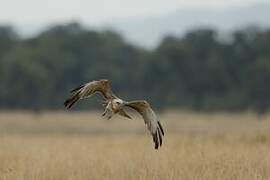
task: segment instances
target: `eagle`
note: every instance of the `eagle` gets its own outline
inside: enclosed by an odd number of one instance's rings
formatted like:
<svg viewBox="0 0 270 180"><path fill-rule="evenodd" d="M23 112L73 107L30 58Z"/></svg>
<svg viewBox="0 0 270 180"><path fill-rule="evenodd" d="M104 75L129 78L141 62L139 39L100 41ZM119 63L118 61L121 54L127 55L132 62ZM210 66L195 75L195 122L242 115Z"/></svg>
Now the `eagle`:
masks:
<svg viewBox="0 0 270 180"><path fill-rule="evenodd" d="M102 80L97 80L89 82L78 87L70 91L70 97L64 102L65 108L69 109L78 101L82 99L88 98L92 96L97 93L101 93L104 99L102 104L105 109L102 115L108 118L108 120L112 118L113 115L117 114L126 118L132 119L126 112L123 108L127 107L131 108L138 112L142 117L148 129L152 136L155 147L157 150L162 144L162 138L164 135L164 131L162 126L155 113L148 102L144 100L125 101L117 97L113 92L109 81L105 79L100 79Z"/></svg>

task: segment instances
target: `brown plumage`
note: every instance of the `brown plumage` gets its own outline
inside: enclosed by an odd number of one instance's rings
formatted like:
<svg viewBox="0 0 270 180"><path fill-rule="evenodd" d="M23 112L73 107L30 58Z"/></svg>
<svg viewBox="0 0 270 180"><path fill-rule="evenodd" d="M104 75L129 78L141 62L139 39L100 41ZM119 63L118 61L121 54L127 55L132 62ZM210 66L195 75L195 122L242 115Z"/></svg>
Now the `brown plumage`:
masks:
<svg viewBox="0 0 270 180"><path fill-rule="evenodd" d="M104 99L103 105L105 109L102 115L108 115L109 120L114 114L118 114L124 117L131 119L131 117L124 111L124 107L129 107L135 110L140 113L143 118L146 125L153 138L153 141L155 145L155 149L158 149L162 144L162 138L164 135L164 131L161 124L158 120L155 114L150 105L147 101L143 100L132 101L128 102L124 101L113 94L110 84L108 80L99 80L97 81L93 81L80 86L72 90L71 89L71 94L69 98L64 102L65 107L68 109L72 107L78 100L90 97L97 92L102 94Z"/></svg>
<svg viewBox="0 0 270 180"><path fill-rule="evenodd" d="M160 123L157 119L156 115L150 106L151 105L147 102L143 100L138 100L140 101L130 101L125 105L134 109L138 112L140 113L143 118L145 123L153 138L153 140L155 144L155 148L158 149L158 147L162 145L162 136L164 136L164 132L162 127Z"/></svg>
<svg viewBox="0 0 270 180"><path fill-rule="evenodd" d="M70 97L64 103L64 104L68 109L72 107L79 99L82 99L90 97L95 93L98 92L102 94L106 100L110 100L114 98L116 98L115 97L112 92L111 87L108 80L101 80L97 81L93 81L80 86L70 91L72 93Z"/></svg>

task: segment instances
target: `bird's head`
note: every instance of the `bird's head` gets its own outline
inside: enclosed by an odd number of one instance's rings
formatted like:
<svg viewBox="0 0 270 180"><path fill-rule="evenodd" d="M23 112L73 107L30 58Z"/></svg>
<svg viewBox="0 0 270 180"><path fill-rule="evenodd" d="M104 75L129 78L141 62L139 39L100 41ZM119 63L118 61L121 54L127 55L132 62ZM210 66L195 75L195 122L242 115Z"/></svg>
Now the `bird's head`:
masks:
<svg viewBox="0 0 270 180"><path fill-rule="evenodd" d="M113 102L116 106L121 107L125 105L125 101L124 101L120 99L114 99Z"/></svg>

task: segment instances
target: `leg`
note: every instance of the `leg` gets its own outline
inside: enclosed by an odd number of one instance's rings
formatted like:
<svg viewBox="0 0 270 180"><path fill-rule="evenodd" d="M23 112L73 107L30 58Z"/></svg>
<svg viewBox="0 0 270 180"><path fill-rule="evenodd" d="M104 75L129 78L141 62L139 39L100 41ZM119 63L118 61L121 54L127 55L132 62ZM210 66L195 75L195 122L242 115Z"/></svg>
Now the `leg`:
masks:
<svg viewBox="0 0 270 180"><path fill-rule="evenodd" d="M110 109L110 107L111 103L104 102L103 105L105 108L104 113L103 111L102 116L105 116L108 112Z"/></svg>
<svg viewBox="0 0 270 180"><path fill-rule="evenodd" d="M106 107L104 111L102 114L102 116L105 116L108 111Z"/></svg>
<svg viewBox="0 0 270 180"><path fill-rule="evenodd" d="M114 114L113 110L112 109L112 103L110 102L108 102L102 115L103 116L107 116L108 121L110 119L111 119Z"/></svg>
<svg viewBox="0 0 270 180"><path fill-rule="evenodd" d="M109 110L108 110L106 114L108 115L107 118L107 120L110 120L112 118L113 114L113 112Z"/></svg>
<svg viewBox="0 0 270 180"><path fill-rule="evenodd" d="M102 114L102 117L107 116L107 120L111 119L113 115L113 113L110 109L106 108Z"/></svg>

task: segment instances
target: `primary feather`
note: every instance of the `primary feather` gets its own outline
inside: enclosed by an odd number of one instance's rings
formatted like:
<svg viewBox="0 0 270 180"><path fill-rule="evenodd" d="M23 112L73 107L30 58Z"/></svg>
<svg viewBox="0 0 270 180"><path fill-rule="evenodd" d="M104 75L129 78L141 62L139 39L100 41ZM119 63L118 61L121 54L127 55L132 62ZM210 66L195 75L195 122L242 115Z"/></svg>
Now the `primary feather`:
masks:
<svg viewBox="0 0 270 180"><path fill-rule="evenodd" d="M150 105L147 101L141 100L126 102L119 98L114 95L111 88L110 84L108 80L100 80L96 81L92 81L88 83L82 85L72 90L71 89L71 94L69 98L64 102L65 107L68 109L72 107L75 103L81 99L89 98L94 94L98 92L102 94L104 99L103 105L105 109L102 116L108 115L109 120L114 114L118 114L124 117L131 119L131 117L123 110L124 106L132 108L141 114L148 129L152 136L155 145L155 149L158 149L162 145L163 141L164 131L161 124L157 118L156 114L152 109Z"/></svg>
<svg viewBox="0 0 270 180"><path fill-rule="evenodd" d="M126 106L130 107L134 109L141 114L147 127L151 134L153 138L153 140L155 144L155 148L158 149L162 144L162 136L164 136L164 132L160 122L158 120L156 115L152 109L150 105L147 101L141 100L137 100L139 101L132 101L127 103Z"/></svg>
<svg viewBox="0 0 270 180"><path fill-rule="evenodd" d="M103 96L105 100L109 100L113 98L114 98L114 96L112 92L111 87L108 80L100 80L98 81L93 81L80 86L72 90L71 91L72 94L71 95L64 103L65 107L69 109L70 108L75 104L78 100L90 97L97 92L101 93Z"/></svg>

